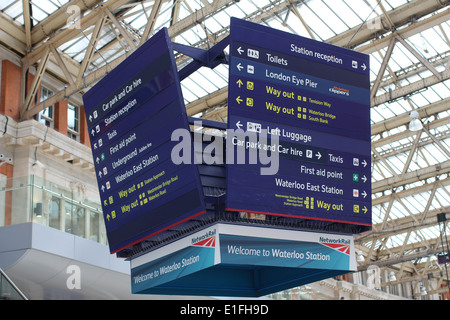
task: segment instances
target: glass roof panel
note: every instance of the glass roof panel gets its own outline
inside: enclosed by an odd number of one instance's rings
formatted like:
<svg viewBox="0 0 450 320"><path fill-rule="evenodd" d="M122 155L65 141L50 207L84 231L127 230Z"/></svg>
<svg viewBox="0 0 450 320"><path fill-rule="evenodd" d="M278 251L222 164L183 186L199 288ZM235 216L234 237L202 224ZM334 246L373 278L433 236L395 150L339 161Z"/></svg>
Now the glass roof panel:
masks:
<svg viewBox="0 0 450 320"><path fill-rule="evenodd" d="M158 30L164 27L169 27L171 23L172 19L172 15L173 5L170 1L163 4L161 8L155 24L154 30Z"/></svg>
<svg viewBox="0 0 450 320"><path fill-rule="evenodd" d="M193 94L191 90L190 91L186 85L182 85L182 91L183 97L184 99L186 104L187 104L198 99L198 97L194 94Z"/></svg>
<svg viewBox="0 0 450 320"><path fill-rule="evenodd" d="M57 6L52 2L48 0L32 0L34 1L30 1L32 5L32 7L37 7L43 11L48 15L53 12L57 10L60 7L58 6Z"/></svg>
<svg viewBox="0 0 450 320"><path fill-rule="evenodd" d="M230 6L223 11L230 17L235 17L243 19L246 15L244 11L239 7L239 3L236 3L236 5ZM228 20L226 20L223 22L228 21L225 23L229 24L229 17Z"/></svg>
<svg viewBox="0 0 450 320"><path fill-rule="evenodd" d="M223 29L224 25L220 24L215 17L211 17L206 20L205 21L204 23L207 28L211 33L215 33Z"/></svg>
<svg viewBox="0 0 450 320"><path fill-rule="evenodd" d="M384 120L386 119L379 113L378 108L371 108L371 119L372 123L377 123Z"/></svg>
<svg viewBox="0 0 450 320"><path fill-rule="evenodd" d="M197 84L202 87L202 89L208 92L213 92L217 90L219 88L211 82L208 78L203 75L203 68L198 71L192 74L189 78Z"/></svg>
<svg viewBox="0 0 450 320"><path fill-rule="evenodd" d="M320 17L326 17L326 19L322 18L322 21L327 24L327 27L331 29L334 33L334 35L336 35L349 29L348 25L346 25L343 21L327 4L322 1L323 2L315 2L311 3L311 8L316 12L320 12Z"/></svg>
<svg viewBox="0 0 450 320"><path fill-rule="evenodd" d="M193 13L187 9L185 2L181 2L181 3L178 15L178 19L181 20L185 18L191 14Z"/></svg>
<svg viewBox="0 0 450 320"><path fill-rule="evenodd" d="M318 36L319 40L323 40L331 38L334 34L332 30L323 22L309 6L305 4L305 5L301 6L299 10L300 14L306 22L306 23L310 28L314 34Z"/></svg>
<svg viewBox="0 0 450 320"><path fill-rule="evenodd" d="M17 19L17 17L23 13L22 4L22 2L20 1L12 1L10 4L4 7L4 8L6 8L1 10L13 19Z"/></svg>
<svg viewBox="0 0 450 320"><path fill-rule="evenodd" d="M362 21L358 15L352 10L350 8L346 3L346 1L338 0L323 0L335 14L343 19L346 25L350 28L352 28L360 24Z"/></svg>
<svg viewBox="0 0 450 320"><path fill-rule="evenodd" d="M17 3L20 1L16 0L5 0L1 2L0 3L0 10L2 10L2 11L8 8L15 3Z"/></svg>
<svg viewBox="0 0 450 320"><path fill-rule="evenodd" d="M253 2L249 1L243 1L241 2L240 2L236 5L246 14L244 15L249 15L254 12L258 10L258 8Z"/></svg>
<svg viewBox="0 0 450 320"><path fill-rule="evenodd" d="M29 0L32 10L32 17L35 22L38 23L45 19L51 14L56 11L62 6L68 2L70 0L56 0L52 1L48 0Z"/></svg>
<svg viewBox="0 0 450 320"><path fill-rule="evenodd" d="M437 189L435 197L438 202L443 206L450 206L450 195L444 191L446 190L444 189L441 188ZM439 205L438 205L435 207L439 207Z"/></svg>

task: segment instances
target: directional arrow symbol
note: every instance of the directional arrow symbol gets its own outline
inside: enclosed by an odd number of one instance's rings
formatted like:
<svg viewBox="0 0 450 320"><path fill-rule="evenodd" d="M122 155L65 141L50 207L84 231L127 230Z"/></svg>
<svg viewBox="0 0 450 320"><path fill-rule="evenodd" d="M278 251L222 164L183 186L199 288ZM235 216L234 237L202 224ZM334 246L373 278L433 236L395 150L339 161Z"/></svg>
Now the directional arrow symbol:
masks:
<svg viewBox="0 0 450 320"><path fill-rule="evenodd" d="M241 55L244 51L241 47L241 45L238 49L237 47L237 52Z"/></svg>
<svg viewBox="0 0 450 320"><path fill-rule="evenodd" d="M101 179L102 177L102 172L100 171L99 170L98 174Z"/></svg>
<svg viewBox="0 0 450 320"><path fill-rule="evenodd" d="M238 84L239 88L243 85L243 83L240 78L236 83Z"/></svg>
<svg viewBox="0 0 450 320"><path fill-rule="evenodd" d="M95 131L93 128L91 131L91 135L94 136L95 135Z"/></svg>
<svg viewBox="0 0 450 320"><path fill-rule="evenodd" d="M99 164L100 159L97 157L96 159L96 163Z"/></svg>
<svg viewBox="0 0 450 320"><path fill-rule="evenodd" d="M367 67L364 63L360 66L362 67L364 71L365 71Z"/></svg>
<svg viewBox="0 0 450 320"><path fill-rule="evenodd" d="M240 119L236 124L237 128L240 129L241 129L242 125L243 126L240 122Z"/></svg>
<svg viewBox="0 0 450 320"><path fill-rule="evenodd" d="M101 188L102 190L103 193L105 189L105 186L103 184Z"/></svg>
<svg viewBox="0 0 450 320"><path fill-rule="evenodd" d="M362 179L364 183L367 181L367 178L364 174L362 178Z"/></svg>
<svg viewBox="0 0 450 320"><path fill-rule="evenodd" d="M363 210L364 213L367 213L368 210L366 206L364 206L362 210Z"/></svg>
<svg viewBox="0 0 450 320"><path fill-rule="evenodd" d="M362 194L365 199L367 195L367 194L364 190L362 193Z"/></svg>
<svg viewBox="0 0 450 320"><path fill-rule="evenodd" d="M316 156L318 157L318 161L322 156L320 152L319 152L317 152Z"/></svg>
<svg viewBox="0 0 450 320"><path fill-rule="evenodd" d="M89 121L92 122L92 115L89 116Z"/></svg>
<svg viewBox="0 0 450 320"><path fill-rule="evenodd" d="M243 101L240 97L239 95L236 99L237 103L239 104Z"/></svg>
<svg viewBox="0 0 450 320"><path fill-rule="evenodd" d="M364 159L362 163L365 168L367 165L367 163Z"/></svg>
<svg viewBox="0 0 450 320"><path fill-rule="evenodd" d="M238 70L240 71L244 68L241 64L240 62L237 66Z"/></svg>

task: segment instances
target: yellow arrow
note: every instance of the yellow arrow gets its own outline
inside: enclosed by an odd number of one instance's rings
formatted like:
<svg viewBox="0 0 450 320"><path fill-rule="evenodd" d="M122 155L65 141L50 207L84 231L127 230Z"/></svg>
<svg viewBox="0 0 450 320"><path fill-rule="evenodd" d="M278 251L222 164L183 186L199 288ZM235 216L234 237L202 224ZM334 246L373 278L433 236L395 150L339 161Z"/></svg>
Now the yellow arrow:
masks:
<svg viewBox="0 0 450 320"><path fill-rule="evenodd" d="M239 88L243 85L243 82L239 79L236 83L238 84Z"/></svg>
<svg viewBox="0 0 450 320"><path fill-rule="evenodd" d="M364 206L362 210L363 210L364 213L367 213L368 210L366 206Z"/></svg>
<svg viewBox="0 0 450 320"><path fill-rule="evenodd" d="M240 97L239 95L236 99L237 103L239 104L243 101Z"/></svg>

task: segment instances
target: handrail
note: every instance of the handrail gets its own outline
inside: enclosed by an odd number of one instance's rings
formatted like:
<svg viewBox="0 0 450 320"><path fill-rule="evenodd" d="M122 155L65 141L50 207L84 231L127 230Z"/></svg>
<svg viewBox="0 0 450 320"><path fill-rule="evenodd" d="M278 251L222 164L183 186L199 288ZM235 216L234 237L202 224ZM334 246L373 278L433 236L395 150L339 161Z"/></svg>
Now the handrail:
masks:
<svg viewBox="0 0 450 320"><path fill-rule="evenodd" d="M4 277L6 280L12 287L24 300L28 300L28 299L24 294L15 284L6 274L0 267L0 275Z"/></svg>

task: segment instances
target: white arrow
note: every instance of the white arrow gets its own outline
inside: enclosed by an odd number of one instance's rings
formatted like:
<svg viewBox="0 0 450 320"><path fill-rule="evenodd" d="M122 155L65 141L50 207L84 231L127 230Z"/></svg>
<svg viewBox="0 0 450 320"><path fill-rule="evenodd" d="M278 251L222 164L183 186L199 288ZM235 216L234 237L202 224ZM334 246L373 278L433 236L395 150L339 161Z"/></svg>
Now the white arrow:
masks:
<svg viewBox="0 0 450 320"><path fill-rule="evenodd" d="M363 63L361 67L362 67L364 71L366 70L367 66Z"/></svg>
<svg viewBox="0 0 450 320"><path fill-rule="evenodd" d="M103 193L105 189L104 185L103 184L101 188L102 190Z"/></svg>
<svg viewBox="0 0 450 320"><path fill-rule="evenodd" d="M237 67L240 72L243 68L243 67L240 62L237 66Z"/></svg>
<svg viewBox="0 0 450 320"><path fill-rule="evenodd" d="M241 55L244 51L240 46L239 48L237 48L238 53Z"/></svg>
<svg viewBox="0 0 450 320"><path fill-rule="evenodd" d="M99 164L100 159L97 157L96 160L97 164Z"/></svg>
<svg viewBox="0 0 450 320"><path fill-rule="evenodd" d="M237 128L240 129L241 129L242 125L243 126L240 122L240 119L236 124Z"/></svg>
<svg viewBox="0 0 450 320"><path fill-rule="evenodd" d="M321 157L321 154L319 152L315 155L318 157L318 161Z"/></svg>
<svg viewBox="0 0 450 320"><path fill-rule="evenodd" d="M89 121L92 122L92 115L89 116Z"/></svg>
<svg viewBox="0 0 450 320"><path fill-rule="evenodd" d="M362 163L365 168L367 165L367 163L364 159Z"/></svg>
<svg viewBox="0 0 450 320"><path fill-rule="evenodd" d="M102 172L100 171L99 170L98 174L101 179L102 176Z"/></svg>
<svg viewBox="0 0 450 320"><path fill-rule="evenodd" d="M364 174L362 178L362 179L364 183L367 181L367 178Z"/></svg>
<svg viewBox="0 0 450 320"><path fill-rule="evenodd" d="M362 194L365 199L367 195L367 194L364 190L362 193Z"/></svg>
<svg viewBox="0 0 450 320"><path fill-rule="evenodd" d="M95 132L93 128L91 131L91 135L94 136L95 134Z"/></svg>

